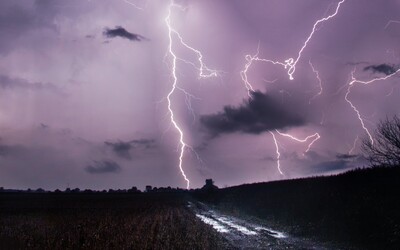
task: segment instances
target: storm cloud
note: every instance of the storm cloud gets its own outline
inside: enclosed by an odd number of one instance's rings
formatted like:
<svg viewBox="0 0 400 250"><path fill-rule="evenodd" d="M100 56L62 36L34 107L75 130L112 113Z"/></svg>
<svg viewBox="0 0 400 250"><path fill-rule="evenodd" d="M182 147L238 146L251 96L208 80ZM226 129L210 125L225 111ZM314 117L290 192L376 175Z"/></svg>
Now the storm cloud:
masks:
<svg viewBox="0 0 400 250"><path fill-rule="evenodd" d="M127 39L131 41L141 41L146 40L148 39L143 36L129 32L127 30L120 26L117 26L113 29L105 28L103 32L103 35L108 38L112 38L119 37Z"/></svg>
<svg viewBox="0 0 400 250"><path fill-rule="evenodd" d="M142 148L147 149L153 147L155 141L151 139L134 139L136 140L126 141L109 142L109 141L103 142L106 143L104 144L110 147L114 153L123 158L128 159L132 159L132 156L130 151L135 148Z"/></svg>
<svg viewBox="0 0 400 250"><path fill-rule="evenodd" d="M217 136L224 133L231 133L238 132L252 134L259 134L266 131L304 125L305 121L302 117L288 110L273 99L268 95L258 91L256 91L251 93L251 97L241 105L239 107L225 106L222 112L215 114L207 115L203 115L200 120L202 124L212 136Z"/></svg>
<svg viewBox="0 0 400 250"><path fill-rule="evenodd" d="M396 72L397 69L396 68L394 65L382 64L378 64L380 65L371 65L364 67L364 71L371 71L374 73L382 73L386 75L390 75Z"/></svg>
<svg viewBox="0 0 400 250"><path fill-rule="evenodd" d="M94 161L92 165L90 165L85 168L86 172L90 173L91 174L96 174L115 173L120 172L121 168L116 162L108 160L104 160L100 161Z"/></svg>

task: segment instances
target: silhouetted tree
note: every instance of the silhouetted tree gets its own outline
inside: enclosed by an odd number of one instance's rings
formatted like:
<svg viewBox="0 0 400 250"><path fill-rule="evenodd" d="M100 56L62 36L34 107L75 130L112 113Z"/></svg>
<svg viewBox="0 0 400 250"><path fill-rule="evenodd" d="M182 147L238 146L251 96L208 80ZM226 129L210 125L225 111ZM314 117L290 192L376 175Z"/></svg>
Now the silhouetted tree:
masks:
<svg viewBox="0 0 400 250"><path fill-rule="evenodd" d="M133 186L133 187L127 190L127 192L131 193L135 193L140 191L136 188L138 187Z"/></svg>
<svg viewBox="0 0 400 250"><path fill-rule="evenodd" d="M151 192L153 189L151 185L147 185L145 188L146 193L147 192Z"/></svg>
<svg viewBox="0 0 400 250"><path fill-rule="evenodd" d="M363 152L367 155L367 158L372 166L400 166L400 118L395 116L391 119L387 118L379 123L375 131L373 143L368 137L363 140L362 148Z"/></svg>

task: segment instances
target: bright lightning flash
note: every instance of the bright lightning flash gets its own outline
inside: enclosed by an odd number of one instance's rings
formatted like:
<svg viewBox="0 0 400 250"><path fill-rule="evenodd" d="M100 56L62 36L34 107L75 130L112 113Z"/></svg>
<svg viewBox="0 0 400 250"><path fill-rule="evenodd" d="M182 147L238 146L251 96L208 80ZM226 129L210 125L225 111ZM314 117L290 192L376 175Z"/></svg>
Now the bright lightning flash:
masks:
<svg viewBox="0 0 400 250"><path fill-rule="evenodd" d="M307 153L310 149L313 144L318 140L321 138L319 134L320 133L316 133L312 135L307 136L306 138L302 139L297 138L289 134L285 133L281 133L280 131L276 130L277 133L282 136L287 137L298 142L299 142L303 143L308 141L310 138L314 138L308 145L306 151L305 149L304 153Z"/></svg>
<svg viewBox="0 0 400 250"><path fill-rule="evenodd" d="M171 57L172 64L171 71L171 75L173 80L171 88L166 97L167 103L168 112L170 116L171 123L179 135L179 164L178 162L179 169L186 183L186 188L189 189L190 185L190 181L185 172L183 166L184 154L187 149L192 150L196 154L197 158L199 158L198 154L185 142L185 138L184 133L177 121L172 106L172 99L174 94L177 90L182 91L185 95L186 99L186 103L189 109L193 112L190 105L190 98L194 97L182 88L178 86L177 67L177 61L179 60L190 64L196 68L199 72L199 78L203 78L214 77L218 76L218 71L209 69L203 62L203 57L202 53L198 50L188 45L184 40L177 30L172 27L171 20L172 8L175 7L180 9L184 9L182 6L178 5L171 1L168 8L167 15L165 19L165 23L167 27L168 31L168 35L169 41L167 54ZM181 45L187 49L188 49L197 55L199 66L192 62L179 58L174 50L174 36L177 37Z"/></svg>
<svg viewBox="0 0 400 250"><path fill-rule="evenodd" d="M279 65L287 69L287 73L290 80L294 79L293 75L296 69L296 65L299 61L301 57L303 52L316 31L318 26L322 23L336 16L338 12L340 7L346 0L342 0L338 2L338 3L333 14L329 15L318 20L314 23L312 30L301 48L298 52L296 59L292 58L287 59L283 62L279 61L275 61L259 57L259 50L260 44L258 44L257 51L253 56L249 54L245 55L246 65L245 63L244 68L240 73L241 78L247 90L248 94L250 98L252 97L251 93L255 91L251 83L249 82L247 73L254 60L255 61L270 63L274 65ZM314 138L308 146L305 153L309 151L312 144L320 138L320 136L318 133L308 136L304 139L299 139L289 134L280 133L279 131L275 131L279 134L286 137L299 142L306 142L309 138ZM280 154L277 140L274 133L270 131L276 146L277 166L279 171L283 176L283 174L280 168ZM309 102L311 103L311 100L315 98L322 93L322 83L318 73L310 62L309 63L319 82L320 90Z"/></svg>
<svg viewBox="0 0 400 250"><path fill-rule="evenodd" d="M400 72L400 69L399 69L393 73L385 76L384 77L374 78L368 81L365 81L359 80L354 77L355 69L351 72L351 80L348 85L347 91L345 95L345 99L349 104L356 114L360 122L363 129L367 134L372 144L374 143L373 137L368 129L365 125L364 120L361 115L361 114L357 108L351 101L349 98L350 92L351 94L351 88L356 85L354 85L355 83L367 85L375 82L385 80L392 77L398 73Z"/></svg>
<svg viewBox="0 0 400 250"><path fill-rule="evenodd" d="M245 83L248 91L252 90L252 86L248 81L247 72L253 61L259 61L273 64L283 66L286 70L290 80L294 79L293 75L295 72L297 63L300 61L303 52L314 35L319 25L324 22L329 20L337 15L341 5L347 0L342 0L338 2L338 3L333 14L327 16L320 19L315 22L311 31L309 35L303 45L298 52L296 59L292 58L287 58L284 62L261 58L258 57L259 51L259 46L257 49L257 53L254 55L246 55L245 58L247 62L243 71L241 71L241 75L242 79Z"/></svg>
<svg viewBox="0 0 400 250"><path fill-rule="evenodd" d="M272 135L272 136L276 150L276 156L277 164L277 168L280 174L283 175L284 175L282 171L281 172L280 163L280 154L277 140L274 133L271 131L268 132Z"/></svg>

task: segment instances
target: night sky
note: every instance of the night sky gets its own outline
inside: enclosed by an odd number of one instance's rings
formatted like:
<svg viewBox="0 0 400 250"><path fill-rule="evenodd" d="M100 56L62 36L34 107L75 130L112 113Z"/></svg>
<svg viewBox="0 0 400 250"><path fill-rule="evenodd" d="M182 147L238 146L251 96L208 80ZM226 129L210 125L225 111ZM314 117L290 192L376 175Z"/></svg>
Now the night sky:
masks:
<svg viewBox="0 0 400 250"><path fill-rule="evenodd" d="M28 188L63 189L71 187L98 189L142 187L148 185L186 188L187 184L179 168L179 157L183 146L182 168L193 188L202 186L205 178L213 178L220 187L256 182L338 173L367 164L361 153L362 140L369 140L380 120L399 114L400 22L400 0L375 1L347 0L340 5L336 15L319 23L303 50L290 80L287 58L296 59L318 20L333 15L340 1L334 0L193 0L170 2L166 0L92 1L1 0L0 5L0 186L11 188ZM305 143L289 139L288 134L300 139L312 136ZM182 145L178 128L183 132Z"/></svg>

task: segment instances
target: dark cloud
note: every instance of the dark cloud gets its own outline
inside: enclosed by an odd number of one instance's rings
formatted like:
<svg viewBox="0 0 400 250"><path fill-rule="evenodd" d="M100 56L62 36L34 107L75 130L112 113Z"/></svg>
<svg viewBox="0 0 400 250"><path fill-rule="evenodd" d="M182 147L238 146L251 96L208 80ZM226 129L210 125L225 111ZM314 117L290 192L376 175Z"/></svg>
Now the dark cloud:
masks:
<svg viewBox="0 0 400 250"><path fill-rule="evenodd" d="M150 139L137 139L135 140L128 141L126 142L122 141L114 142L107 142L109 141L104 142L107 146L111 147L114 153L123 158L131 160L130 159L132 158L131 153L131 149L140 147L145 149L150 148L154 146L154 140Z"/></svg>
<svg viewBox="0 0 400 250"><path fill-rule="evenodd" d="M378 64L380 65L371 65L364 67L364 71L371 71L374 73L382 73L386 75L389 75L395 73L397 69L396 68L394 65L382 64Z"/></svg>
<svg viewBox="0 0 400 250"><path fill-rule="evenodd" d="M34 82L30 82L24 79L18 78L11 78L8 76L4 75L0 75L0 87L3 88L25 88L30 89L41 90L45 89L54 91L59 92L60 90L58 87L53 84L49 83Z"/></svg>
<svg viewBox="0 0 400 250"><path fill-rule="evenodd" d="M15 156L17 157L21 155L21 154L25 154L28 151L27 148L21 145L0 145L0 156L6 157L9 156Z"/></svg>
<svg viewBox="0 0 400 250"><path fill-rule="evenodd" d="M107 160L104 160L100 161L94 161L92 165L90 165L85 168L86 172L90 173L91 174L97 174L112 173L116 173L120 171L122 169L121 168L116 162Z"/></svg>
<svg viewBox="0 0 400 250"><path fill-rule="evenodd" d="M336 157L338 159L344 160L348 160L353 159L358 157L358 155L344 154L337 154Z"/></svg>
<svg viewBox="0 0 400 250"><path fill-rule="evenodd" d="M150 148L154 146L155 140L153 139L135 139L137 140L132 140L131 143L134 144L141 145L145 147L146 148Z"/></svg>
<svg viewBox="0 0 400 250"><path fill-rule="evenodd" d="M130 142L125 142L119 141L121 142L114 142L116 143L109 142L105 142L106 145L112 148L113 152L117 154L119 156L126 159L131 159L131 156L130 151L133 146L132 145Z"/></svg>
<svg viewBox="0 0 400 250"><path fill-rule="evenodd" d="M212 136L216 136L220 134L239 132L253 134L259 134L265 131L303 125L305 122L303 118L296 114L290 111L285 107L274 100L268 95L257 91L251 93L251 97L241 105L239 107L225 106L222 112L216 114L204 115L200 118L202 124Z"/></svg>
<svg viewBox="0 0 400 250"><path fill-rule="evenodd" d="M121 26L117 26L113 29L105 28L103 32L103 35L108 38L112 38L119 37L127 39L131 41L141 41L146 40L148 39L140 35L132 33L129 32L122 27Z"/></svg>
<svg viewBox="0 0 400 250"><path fill-rule="evenodd" d="M344 170L349 168L349 162L344 160L335 160L331 161L321 162L315 165L314 165L310 168L310 172L313 173L321 173L334 171L339 170Z"/></svg>

